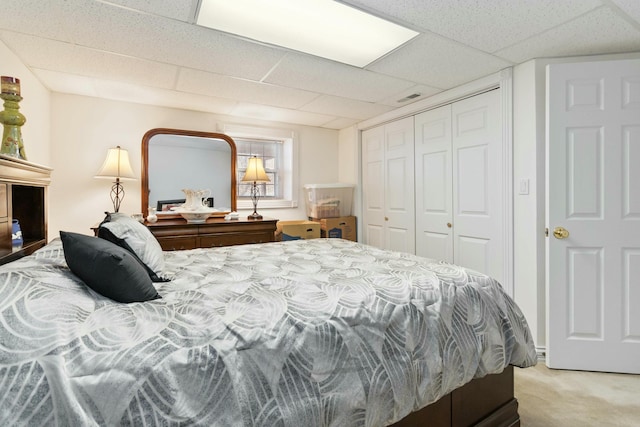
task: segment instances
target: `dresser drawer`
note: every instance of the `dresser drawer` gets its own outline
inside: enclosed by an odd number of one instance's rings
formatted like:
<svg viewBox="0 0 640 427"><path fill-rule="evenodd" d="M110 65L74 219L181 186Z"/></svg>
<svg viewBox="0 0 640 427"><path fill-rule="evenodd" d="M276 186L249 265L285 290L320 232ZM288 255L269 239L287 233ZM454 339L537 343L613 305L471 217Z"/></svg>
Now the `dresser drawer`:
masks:
<svg viewBox="0 0 640 427"><path fill-rule="evenodd" d="M201 235L199 238L199 247L214 247L247 244L271 242L274 241L274 237L273 232L250 232L246 233L226 233L207 235Z"/></svg>
<svg viewBox="0 0 640 427"><path fill-rule="evenodd" d="M160 220L155 223L145 223L149 229L156 238L164 250L182 250L198 248L215 247L258 243L273 242L277 219L266 219L258 221L241 219L226 222L223 218L214 217L201 224L196 223L189 224L183 219L166 219Z"/></svg>
<svg viewBox="0 0 640 427"><path fill-rule="evenodd" d="M193 249L197 248L197 237L193 236L186 237L162 237L157 239L161 246L164 251L182 250Z"/></svg>

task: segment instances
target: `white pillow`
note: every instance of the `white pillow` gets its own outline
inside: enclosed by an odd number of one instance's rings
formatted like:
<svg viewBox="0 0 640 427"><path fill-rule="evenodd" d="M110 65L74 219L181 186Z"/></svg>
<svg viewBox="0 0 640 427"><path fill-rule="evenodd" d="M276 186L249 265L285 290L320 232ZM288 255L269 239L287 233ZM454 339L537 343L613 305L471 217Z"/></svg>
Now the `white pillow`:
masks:
<svg viewBox="0 0 640 427"><path fill-rule="evenodd" d="M138 221L123 213L110 213L100 225L98 231L98 236L114 243L130 251L146 266L150 276L153 281L165 281L162 276L165 265L164 255L161 246L149 229Z"/></svg>

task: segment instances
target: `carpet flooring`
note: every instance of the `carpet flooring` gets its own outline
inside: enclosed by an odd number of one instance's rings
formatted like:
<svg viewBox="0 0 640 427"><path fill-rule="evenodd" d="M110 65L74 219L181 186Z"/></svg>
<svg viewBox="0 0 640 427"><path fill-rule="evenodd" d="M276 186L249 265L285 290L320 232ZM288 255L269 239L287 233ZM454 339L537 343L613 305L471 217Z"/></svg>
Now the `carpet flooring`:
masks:
<svg viewBox="0 0 640 427"><path fill-rule="evenodd" d="M640 427L640 375L632 375L577 371L555 370L547 368L543 362L539 362L535 367L525 369L515 368L515 395L518 401L522 427L584 427L591 426Z"/></svg>

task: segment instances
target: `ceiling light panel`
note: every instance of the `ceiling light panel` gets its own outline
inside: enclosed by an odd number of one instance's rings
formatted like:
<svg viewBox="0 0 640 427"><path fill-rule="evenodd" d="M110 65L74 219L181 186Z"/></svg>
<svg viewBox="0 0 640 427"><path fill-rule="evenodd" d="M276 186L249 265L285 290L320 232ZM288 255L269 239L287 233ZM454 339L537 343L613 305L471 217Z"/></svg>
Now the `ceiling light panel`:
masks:
<svg viewBox="0 0 640 427"><path fill-rule="evenodd" d="M332 0L232 0L202 0L196 24L263 42L303 52L359 67L363 67L400 46L419 34L414 31L350 7Z"/></svg>

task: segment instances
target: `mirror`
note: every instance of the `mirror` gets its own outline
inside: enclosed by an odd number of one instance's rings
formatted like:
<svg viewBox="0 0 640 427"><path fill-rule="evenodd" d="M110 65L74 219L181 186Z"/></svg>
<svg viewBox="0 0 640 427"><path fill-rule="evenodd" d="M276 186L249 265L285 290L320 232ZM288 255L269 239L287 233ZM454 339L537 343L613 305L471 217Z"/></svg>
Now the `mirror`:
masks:
<svg viewBox="0 0 640 427"><path fill-rule="evenodd" d="M158 209L158 219L179 218L178 214L171 214L169 209L172 205L181 203L186 198L182 189L211 190L209 205L222 211L236 211L236 147L232 138L225 134L162 128L150 129L143 137L142 144L141 210L146 218L149 207L163 206L166 210Z"/></svg>

